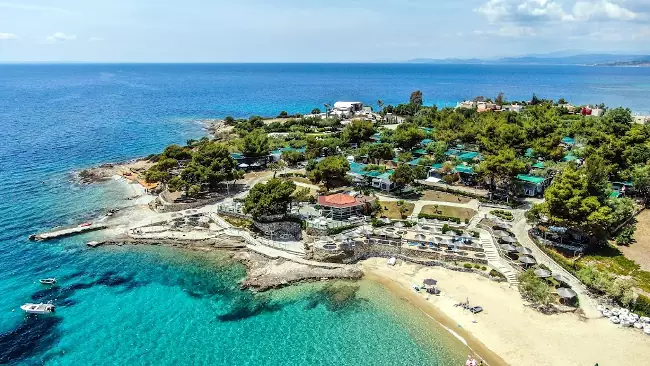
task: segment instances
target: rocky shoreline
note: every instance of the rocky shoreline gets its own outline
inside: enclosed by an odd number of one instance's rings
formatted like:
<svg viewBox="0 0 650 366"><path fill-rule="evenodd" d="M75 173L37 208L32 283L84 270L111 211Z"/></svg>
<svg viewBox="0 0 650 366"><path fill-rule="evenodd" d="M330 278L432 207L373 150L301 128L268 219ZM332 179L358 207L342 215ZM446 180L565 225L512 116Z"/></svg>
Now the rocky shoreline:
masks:
<svg viewBox="0 0 650 366"><path fill-rule="evenodd" d="M159 245L200 252L206 252L218 250L228 252L233 259L241 263L247 267L247 276L240 284L242 289L248 289L258 292L262 292L272 289L281 288L295 284L316 281L340 279L357 280L363 278L363 273L357 265L350 265L338 268L321 267L295 262L282 258L270 258L249 249L244 242L234 240L222 241L216 244L213 240L180 241L167 239L140 239L123 238L107 241L102 245Z"/></svg>

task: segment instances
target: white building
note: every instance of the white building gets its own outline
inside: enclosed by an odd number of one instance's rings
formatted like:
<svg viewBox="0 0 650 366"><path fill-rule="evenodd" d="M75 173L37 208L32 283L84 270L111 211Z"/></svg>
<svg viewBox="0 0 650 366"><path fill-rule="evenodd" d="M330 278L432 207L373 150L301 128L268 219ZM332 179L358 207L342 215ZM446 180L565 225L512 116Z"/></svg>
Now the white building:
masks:
<svg viewBox="0 0 650 366"><path fill-rule="evenodd" d="M475 109L477 106L476 102L472 101L465 101L457 103L457 104L456 108L473 109Z"/></svg>

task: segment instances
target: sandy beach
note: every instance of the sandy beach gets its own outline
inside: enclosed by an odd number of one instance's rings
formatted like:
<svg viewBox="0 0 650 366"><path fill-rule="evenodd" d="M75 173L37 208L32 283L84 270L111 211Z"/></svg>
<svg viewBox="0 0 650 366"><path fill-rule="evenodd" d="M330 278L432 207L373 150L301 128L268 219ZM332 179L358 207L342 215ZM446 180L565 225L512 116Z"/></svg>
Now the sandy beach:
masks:
<svg viewBox="0 0 650 366"><path fill-rule="evenodd" d="M544 315L524 305L517 289L502 283L497 283L473 274L462 273L410 264L400 261L393 267L387 265L385 259L370 259L360 263L366 278L379 282L396 295L407 299L427 314L465 339L470 347L490 365L546 365L550 366L569 365L629 365L638 364L650 354L650 337L637 330L613 325L605 318L585 320L576 314ZM428 299L412 290L412 283L422 283L423 278L432 278L438 280L438 286L443 292L441 296L432 296ZM476 315L453 305L468 300L473 305L480 305L486 310Z"/></svg>

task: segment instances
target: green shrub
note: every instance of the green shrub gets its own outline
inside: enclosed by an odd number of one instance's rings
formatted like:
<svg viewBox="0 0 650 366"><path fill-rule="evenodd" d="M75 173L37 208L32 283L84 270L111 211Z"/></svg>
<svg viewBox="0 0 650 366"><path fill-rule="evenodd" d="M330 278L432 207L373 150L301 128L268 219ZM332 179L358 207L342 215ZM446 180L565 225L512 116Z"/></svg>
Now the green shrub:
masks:
<svg viewBox="0 0 650 366"><path fill-rule="evenodd" d="M462 266L467 269L472 269L472 267L473 267L471 263L466 263Z"/></svg>
<svg viewBox="0 0 650 366"><path fill-rule="evenodd" d="M457 217L440 215L432 214L421 213L417 216L420 218L432 219L436 219L441 221L445 221L456 222L454 223L459 224L461 223L461 219Z"/></svg>
<svg viewBox="0 0 650 366"><path fill-rule="evenodd" d="M634 239L633 238L636 227L633 225L626 225L625 227L621 229L619 233L616 237L616 244L619 245L628 245L632 243Z"/></svg>
<svg viewBox="0 0 650 366"><path fill-rule="evenodd" d="M450 229L450 228L448 224L444 224L441 230L443 234L446 234Z"/></svg>
<svg viewBox="0 0 650 366"><path fill-rule="evenodd" d="M631 310L636 313L643 316L650 316L650 298L647 298L649 297L643 295L639 295L636 300L631 306Z"/></svg>
<svg viewBox="0 0 650 366"><path fill-rule="evenodd" d="M514 219L514 217L512 213L508 211L502 210L494 210L490 211L490 213L497 217L510 221Z"/></svg>
<svg viewBox="0 0 650 366"><path fill-rule="evenodd" d="M466 218L464 221L465 224L469 224L470 221L469 218Z"/></svg>
<svg viewBox="0 0 650 366"><path fill-rule="evenodd" d="M478 264L474 264L474 268L479 269L482 267Z"/></svg>
<svg viewBox="0 0 650 366"><path fill-rule="evenodd" d="M529 269L518 276L519 284L519 289L523 297L535 304L547 306L552 303L553 299L550 286L544 281L535 275L533 270Z"/></svg>
<svg viewBox="0 0 650 366"><path fill-rule="evenodd" d="M349 230L358 227L358 225L354 224L356 225L347 225L335 228L331 228L326 230L327 235L335 235L347 230Z"/></svg>
<svg viewBox="0 0 650 366"><path fill-rule="evenodd" d="M471 231L471 233L472 237L477 238L479 238L480 237L480 233L477 231Z"/></svg>
<svg viewBox="0 0 650 366"><path fill-rule="evenodd" d="M486 272L487 268L486 266L482 266L481 268L484 272L485 270Z"/></svg>
<svg viewBox="0 0 650 366"><path fill-rule="evenodd" d="M506 280L506 278L502 273L494 269L492 269L489 273L489 274L491 277L495 277Z"/></svg>

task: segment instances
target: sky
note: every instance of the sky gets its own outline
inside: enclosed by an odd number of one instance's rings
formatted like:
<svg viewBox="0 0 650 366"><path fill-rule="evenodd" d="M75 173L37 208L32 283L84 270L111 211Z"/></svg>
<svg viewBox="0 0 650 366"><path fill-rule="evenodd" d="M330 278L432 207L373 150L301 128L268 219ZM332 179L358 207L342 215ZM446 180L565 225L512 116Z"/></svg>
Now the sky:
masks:
<svg viewBox="0 0 650 366"><path fill-rule="evenodd" d="M570 50L592 53L602 52L650 54L650 0L285 0L183 0L0 0L0 62L394 62L417 58L486 58Z"/></svg>

